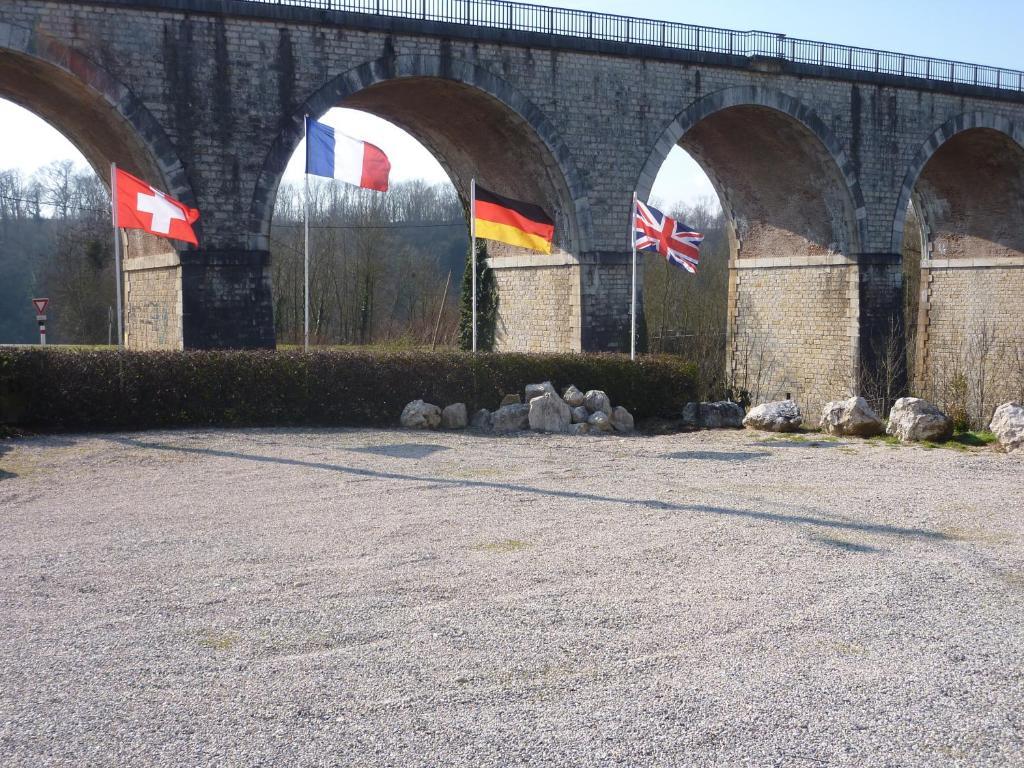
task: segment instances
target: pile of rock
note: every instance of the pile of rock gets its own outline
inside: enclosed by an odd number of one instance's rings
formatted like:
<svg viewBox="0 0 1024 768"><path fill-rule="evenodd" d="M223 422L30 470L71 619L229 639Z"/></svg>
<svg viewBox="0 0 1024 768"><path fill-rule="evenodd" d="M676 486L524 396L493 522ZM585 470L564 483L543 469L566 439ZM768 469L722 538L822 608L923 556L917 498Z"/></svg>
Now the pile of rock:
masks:
<svg viewBox="0 0 1024 768"><path fill-rule="evenodd" d="M613 407L608 394L598 389L584 393L572 384L560 395L550 382L528 385L525 389L525 402L516 394L505 396L498 409L492 412L482 408L468 420L465 404L457 403L443 409L420 400L409 403L403 411L400 422L403 427L423 429L460 429L469 426L478 430L505 433L527 430L576 434L628 433L634 430L634 417L623 407Z"/></svg>

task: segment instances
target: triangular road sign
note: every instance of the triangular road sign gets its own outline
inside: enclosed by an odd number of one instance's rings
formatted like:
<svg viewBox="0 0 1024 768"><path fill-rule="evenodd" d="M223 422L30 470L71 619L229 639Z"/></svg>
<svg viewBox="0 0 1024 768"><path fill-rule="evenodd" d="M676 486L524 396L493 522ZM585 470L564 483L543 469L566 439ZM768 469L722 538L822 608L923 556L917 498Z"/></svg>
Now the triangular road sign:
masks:
<svg viewBox="0 0 1024 768"><path fill-rule="evenodd" d="M32 301L38 315L42 315L45 314L49 301L49 298L33 298Z"/></svg>

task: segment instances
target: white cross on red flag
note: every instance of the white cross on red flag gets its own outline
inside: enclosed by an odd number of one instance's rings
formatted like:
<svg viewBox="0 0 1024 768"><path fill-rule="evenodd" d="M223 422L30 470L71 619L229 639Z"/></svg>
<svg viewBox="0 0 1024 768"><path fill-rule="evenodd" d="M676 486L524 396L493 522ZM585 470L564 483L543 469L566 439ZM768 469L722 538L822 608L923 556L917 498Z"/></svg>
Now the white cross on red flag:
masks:
<svg viewBox="0 0 1024 768"><path fill-rule="evenodd" d="M199 211L185 205L117 167L115 171L114 184L116 191L117 215L116 224L121 228L142 230L154 235L198 245L198 240L192 226L199 218Z"/></svg>

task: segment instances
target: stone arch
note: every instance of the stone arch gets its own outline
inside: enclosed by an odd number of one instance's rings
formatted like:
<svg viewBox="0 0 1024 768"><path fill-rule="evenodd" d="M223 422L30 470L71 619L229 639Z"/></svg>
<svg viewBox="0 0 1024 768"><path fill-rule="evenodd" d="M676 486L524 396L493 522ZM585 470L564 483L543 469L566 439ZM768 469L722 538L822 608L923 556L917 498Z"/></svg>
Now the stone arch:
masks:
<svg viewBox="0 0 1024 768"><path fill-rule="evenodd" d="M959 185L971 189L971 195L959 201L963 205L989 207L993 201L978 192L991 190L991 172L996 169L982 155L996 149L1011 150L998 158L1001 180L1012 184L1014 171L1020 176L1018 192L1024 193L1024 128L1001 116L983 112L970 112L952 118L934 131L919 149L910 163L902 184L893 219L891 247L893 253L899 253L902 247L908 206L913 200L917 205L922 225L930 239L935 234L937 201L920 199L919 183L928 181L926 170L935 157L941 162L945 156L946 165L957 164L960 174L975 175L976 181L984 177L986 184L979 187L965 175L960 176ZM937 179L931 181L952 188L948 178L944 182ZM1018 214L1018 221L1024 224L1024 208ZM938 173L948 176L943 169L937 168ZM1017 234L1024 239L1024 227Z"/></svg>
<svg viewBox="0 0 1024 768"><path fill-rule="evenodd" d="M277 190L285 167L303 137L303 118L307 114L318 118L336 105L366 110L391 121L413 135L437 157L464 199L468 198L470 164L481 182L509 195L541 203L556 219L556 247L573 254L592 249L592 217L585 187L568 148L548 118L512 85L477 64L449 57L429 55L397 55L365 63L335 77L312 94L285 122L266 158L256 184L250 214L250 247L266 251ZM430 113L425 101L448 99L459 108Z"/></svg>
<svg viewBox="0 0 1024 768"><path fill-rule="evenodd" d="M891 246L894 252L902 251L909 207L912 202L921 230L921 263L915 270L921 288L913 293L909 321L916 323L916 344L913 350L913 384L915 393L936 400L946 409L964 416L976 426L986 425L997 403L1019 397L1024 349L1024 318L1020 311L1020 297L1024 289L1024 127L1008 118L984 112L969 112L954 117L935 130L921 146L909 164L894 213Z"/></svg>
<svg viewBox="0 0 1024 768"><path fill-rule="evenodd" d="M818 232L821 246L840 245L839 250L847 254L859 253L867 238L867 217L865 203L858 179L847 154L834 134L815 112L797 99L783 92L760 86L739 86L711 93L687 107L666 127L650 152L635 186L642 199L649 195L659 170L673 147L683 145L709 176L735 232L737 223L743 218L742 208L758 195L750 188L745 195L734 178L724 178L721 160L713 157L695 133L739 132L745 124L761 124L766 130L753 137L763 143L750 151L751 156L773 150L777 159L785 157L788 166L794 158L802 161L806 176L815 171L827 174L825 190L808 190L808 194L823 191L825 209L817 212L831 223L834 237L828 238ZM773 134L792 137L794 141L784 147L768 146ZM798 166L792 166L791 176L796 178ZM805 178L804 187L814 180Z"/></svg>
<svg viewBox="0 0 1024 768"><path fill-rule="evenodd" d="M0 21L0 95L38 115L64 134L83 154L101 179L108 181L109 163L115 162L126 170L161 184L171 195L192 206L196 206L195 196L185 168L164 130L138 97L107 70L81 52L35 30Z"/></svg>

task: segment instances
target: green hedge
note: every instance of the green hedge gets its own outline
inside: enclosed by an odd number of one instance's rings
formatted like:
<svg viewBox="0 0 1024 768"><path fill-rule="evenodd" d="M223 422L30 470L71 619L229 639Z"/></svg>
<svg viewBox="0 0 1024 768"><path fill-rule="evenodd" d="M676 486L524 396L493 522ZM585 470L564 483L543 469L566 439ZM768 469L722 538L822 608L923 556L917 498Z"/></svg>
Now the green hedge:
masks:
<svg viewBox="0 0 1024 768"><path fill-rule="evenodd" d="M0 423L45 431L126 430L191 426L395 426L406 402L420 398L441 406L464 401L470 409L497 407L504 393L522 393L524 385L549 379L560 389L572 383L582 388L605 389L615 405L623 405L639 419L651 416L674 417L695 394L695 367L672 357L644 357L633 363L625 356L608 354L562 355L484 354L348 350L305 353L254 351L166 352L80 351L9 348L0 350Z"/></svg>

